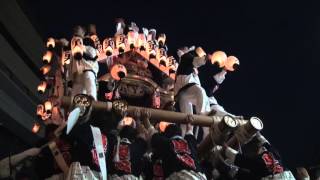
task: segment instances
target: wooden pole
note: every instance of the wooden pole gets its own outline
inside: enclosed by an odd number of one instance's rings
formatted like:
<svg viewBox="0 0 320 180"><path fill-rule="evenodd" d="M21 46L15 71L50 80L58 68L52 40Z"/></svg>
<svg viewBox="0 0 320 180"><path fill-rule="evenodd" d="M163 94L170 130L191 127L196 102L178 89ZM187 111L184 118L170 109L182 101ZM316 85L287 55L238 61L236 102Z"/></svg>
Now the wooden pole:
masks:
<svg viewBox="0 0 320 180"><path fill-rule="evenodd" d="M127 114L130 116L134 116L134 112L137 110L147 109L150 111L151 115L151 120L156 121L163 121L175 123L179 123L184 124L189 123L187 119L188 114L185 113L169 111L158 109L147 108L135 106L130 106L130 104L127 108ZM190 123L193 125L205 126L209 127L213 124L215 123L219 123L222 119L224 117L218 116L214 116L196 115L192 115L194 120ZM112 102L93 101L92 104L93 110L100 111L110 111L114 108ZM64 107L70 107L72 104L72 99L69 97L65 96L61 98L61 106ZM247 122L246 120L240 119L235 119L241 124L243 124Z"/></svg>

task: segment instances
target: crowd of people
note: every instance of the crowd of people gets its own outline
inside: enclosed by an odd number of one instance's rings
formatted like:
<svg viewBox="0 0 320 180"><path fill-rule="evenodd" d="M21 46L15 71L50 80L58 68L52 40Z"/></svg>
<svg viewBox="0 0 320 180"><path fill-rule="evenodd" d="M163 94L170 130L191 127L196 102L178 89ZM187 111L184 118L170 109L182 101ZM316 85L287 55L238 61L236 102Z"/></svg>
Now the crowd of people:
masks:
<svg viewBox="0 0 320 180"><path fill-rule="evenodd" d="M0 160L0 178L29 179L73 179L82 175L73 174L69 178L72 168L79 168L75 162L81 165L80 169L86 169L90 171L82 172L87 179L109 179L122 180L148 179L152 180L169 179L201 180L210 179L236 179L240 180L271 179L320 179L320 171L318 166L312 169L300 168L290 171L282 161L279 153L265 137L259 131L250 136L243 130L230 133L224 142L211 142L212 146L206 150L205 154L199 151L199 146L210 133L210 127L192 127L193 114L212 116L228 117L238 119L242 118L226 111L217 101L214 94L225 79L227 73L236 70L240 63L236 57L227 55L219 50L211 55L206 53L201 47L184 47L177 50L178 58L175 79L174 92L176 104L175 111L186 113L187 124L166 123L153 121L150 110L146 108L141 110L137 109L132 117L126 116L126 113L117 114L113 112L92 112L85 120L68 127L67 122L61 120L59 124L49 124L46 129L46 137L35 147L15 155ZM98 61L100 50L110 56L117 47L120 54L123 49L110 41L105 42L110 44L101 49L94 25L89 27L87 33L83 27L76 26L70 45L71 53L70 73L69 78L70 96L74 97L78 94L86 94L94 100L101 100L99 94L106 94L97 89L96 84L99 68ZM139 29L133 22L126 33L122 21L117 23L117 31L114 37L121 37L130 31L134 31L139 35ZM152 44L165 50L164 40ZM150 41L155 41L155 30L149 30ZM69 46L69 42L65 40L59 40L65 46ZM158 55L150 49L150 57ZM228 143L231 138L236 139L232 144ZM28 165L17 168L19 163ZM149 35L144 33L147 40ZM28 164L20 162L33 162Z"/></svg>

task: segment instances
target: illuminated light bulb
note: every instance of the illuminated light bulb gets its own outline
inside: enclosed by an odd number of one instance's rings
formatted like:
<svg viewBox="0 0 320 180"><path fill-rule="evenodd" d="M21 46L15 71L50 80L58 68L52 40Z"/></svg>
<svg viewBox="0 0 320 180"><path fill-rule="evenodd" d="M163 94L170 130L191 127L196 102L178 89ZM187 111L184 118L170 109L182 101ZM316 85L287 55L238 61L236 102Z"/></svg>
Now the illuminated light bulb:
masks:
<svg viewBox="0 0 320 180"><path fill-rule="evenodd" d="M43 94L45 91L47 86L47 82L45 81L41 81L37 88L38 92L41 94Z"/></svg>
<svg viewBox="0 0 320 180"><path fill-rule="evenodd" d="M35 133L35 134L39 132L40 128L40 124L36 122L35 122L32 128L32 132Z"/></svg>
<svg viewBox="0 0 320 180"><path fill-rule="evenodd" d="M166 39L166 35L164 34L160 34L158 38L158 43L160 47L163 47L165 45Z"/></svg>
<svg viewBox="0 0 320 180"><path fill-rule="evenodd" d="M146 43L146 38L144 34L142 33L141 32L138 36L138 40L136 41L137 43L136 47L139 47L140 52L141 51L145 51L146 50L146 46L145 48L147 41Z"/></svg>
<svg viewBox="0 0 320 180"><path fill-rule="evenodd" d="M40 105L37 105L37 114L38 118L41 118L43 116L44 110L44 106L42 104L38 104Z"/></svg>
<svg viewBox="0 0 320 180"><path fill-rule="evenodd" d="M120 80L126 76L127 75L127 71L125 67L126 66L124 66L121 64L116 64L112 66L110 73L112 78L116 80Z"/></svg>
<svg viewBox="0 0 320 180"><path fill-rule="evenodd" d="M103 42L103 50L106 54L108 56L112 56L113 54L113 53L115 47L115 43L112 38L106 38Z"/></svg>
<svg viewBox="0 0 320 180"><path fill-rule="evenodd" d="M49 64L51 61L53 54L52 52L48 50L49 51L45 51L47 52L43 55L43 61L45 64Z"/></svg>
<svg viewBox="0 0 320 180"><path fill-rule="evenodd" d="M43 65L45 66L41 67L40 71L41 71L43 75L44 75L48 74L51 69L51 66L49 65Z"/></svg>
<svg viewBox="0 0 320 180"><path fill-rule="evenodd" d="M48 101L45 101L44 105L45 111L47 114L50 114L52 110L52 102L50 100L46 100Z"/></svg>
<svg viewBox="0 0 320 180"><path fill-rule="evenodd" d="M128 34L128 43L130 47L130 49L134 49L135 47L136 42L138 38L138 33L134 31L129 31Z"/></svg>
<svg viewBox="0 0 320 180"><path fill-rule="evenodd" d="M228 71L235 71L238 67L240 64L239 59L234 56L229 56L226 61L225 63L225 67L224 68Z"/></svg>
<svg viewBox="0 0 320 180"><path fill-rule="evenodd" d="M48 49L52 49L55 48L55 39L50 37L51 38L48 38L46 45L46 46Z"/></svg>
<svg viewBox="0 0 320 180"><path fill-rule="evenodd" d="M166 121L161 121L159 124L159 128L161 132L165 132L165 128L166 129L168 125L172 124L173 123L165 122Z"/></svg>
<svg viewBox="0 0 320 180"><path fill-rule="evenodd" d="M217 64L220 68L224 67L225 63L227 59L227 56L225 52L221 51L217 51L213 53L211 57L211 63L213 64Z"/></svg>
<svg viewBox="0 0 320 180"><path fill-rule="evenodd" d="M83 47L83 42L82 38L78 37L73 37L71 41L71 53L75 60L81 60L83 56L84 46Z"/></svg>

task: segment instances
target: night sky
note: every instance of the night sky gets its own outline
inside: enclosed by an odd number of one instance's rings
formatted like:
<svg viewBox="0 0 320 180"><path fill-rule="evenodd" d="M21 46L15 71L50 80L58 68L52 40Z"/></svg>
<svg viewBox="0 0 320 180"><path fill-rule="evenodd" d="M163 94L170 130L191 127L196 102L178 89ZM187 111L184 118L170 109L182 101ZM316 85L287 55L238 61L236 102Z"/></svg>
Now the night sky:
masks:
<svg viewBox="0 0 320 180"><path fill-rule="evenodd" d="M229 112L247 117L256 116L262 119L265 125L263 133L280 152L286 164L290 167L320 163L320 151L319 128L320 124L319 111L319 82L320 74L318 69L319 65L320 35L320 16L315 16L316 4L285 2L245 2L205 1L199 0L186 3L180 0L162 1L116 1L112 0L66 1L52 1L50 5L49 1L38 0L26 1L20 0L22 7L44 39L50 36L58 38L64 37L71 38L72 27L78 24L85 25L92 23L96 24L100 39L113 35L115 31L114 18L123 17L127 23L134 21L139 27L154 28L160 33L166 33L169 52L175 55L177 47L196 45L202 46L209 53L218 50L223 50L229 55L234 55L239 58L241 65L238 72L230 73L216 95L220 103Z"/></svg>

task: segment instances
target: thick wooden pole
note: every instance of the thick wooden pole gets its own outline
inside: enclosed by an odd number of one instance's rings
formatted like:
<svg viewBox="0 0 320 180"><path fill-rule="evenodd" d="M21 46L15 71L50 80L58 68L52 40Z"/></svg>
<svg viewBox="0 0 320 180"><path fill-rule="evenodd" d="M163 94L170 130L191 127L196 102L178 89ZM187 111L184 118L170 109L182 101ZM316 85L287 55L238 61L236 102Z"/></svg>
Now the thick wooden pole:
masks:
<svg viewBox="0 0 320 180"><path fill-rule="evenodd" d="M127 109L127 111L128 115L133 116L134 116L134 112L139 109L141 110L144 109L148 109L151 113L151 120L156 121L163 121L175 123L180 123L184 124L188 123L188 122L187 118L188 114L179 112L168 111L164 110L148 108L144 108L135 106L131 106L129 105ZM218 116L193 115L192 115L194 120L190 123L193 125L205 126L209 127L213 124L215 123L219 123L222 119L222 117ZM112 109L112 103L110 102L92 101L93 110L100 111L111 111ZM65 96L61 98L61 106L66 107L68 107L72 105L72 101L70 97ZM235 119L241 124L242 124L246 122L246 120L239 119Z"/></svg>

